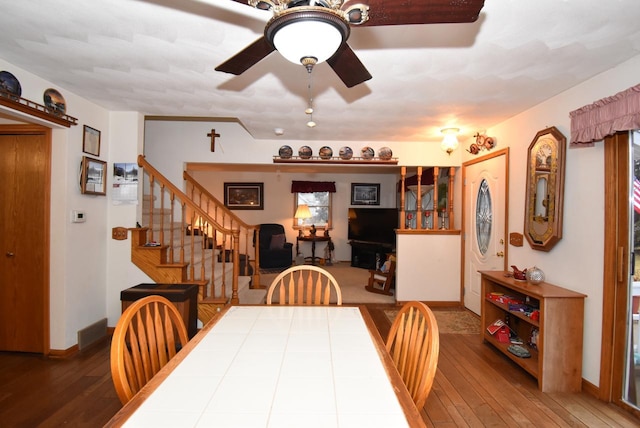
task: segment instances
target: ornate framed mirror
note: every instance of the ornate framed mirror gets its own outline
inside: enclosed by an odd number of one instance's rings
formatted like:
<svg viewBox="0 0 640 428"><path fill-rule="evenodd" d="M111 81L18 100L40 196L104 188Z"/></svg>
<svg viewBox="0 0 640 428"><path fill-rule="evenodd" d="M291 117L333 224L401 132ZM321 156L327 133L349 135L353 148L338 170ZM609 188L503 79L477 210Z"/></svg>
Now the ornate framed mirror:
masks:
<svg viewBox="0 0 640 428"><path fill-rule="evenodd" d="M563 205L566 137L555 127L550 127L537 133L528 149L527 162L527 178L525 204L524 234L533 250L550 251L562 237Z"/></svg>

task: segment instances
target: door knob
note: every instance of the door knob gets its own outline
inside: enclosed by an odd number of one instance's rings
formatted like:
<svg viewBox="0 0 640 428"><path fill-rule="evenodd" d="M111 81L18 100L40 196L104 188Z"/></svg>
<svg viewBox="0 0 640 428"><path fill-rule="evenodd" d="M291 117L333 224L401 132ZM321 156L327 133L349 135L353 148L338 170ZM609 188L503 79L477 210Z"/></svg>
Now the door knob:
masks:
<svg viewBox="0 0 640 428"><path fill-rule="evenodd" d="M8 257L14 257L15 254L12 252L7 252L6 255Z"/></svg>
<svg viewBox="0 0 640 428"><path fill-rule="evenodd" d="M501 251L497 253L496 256L500 257L504 257L504 252Z"/></svg>

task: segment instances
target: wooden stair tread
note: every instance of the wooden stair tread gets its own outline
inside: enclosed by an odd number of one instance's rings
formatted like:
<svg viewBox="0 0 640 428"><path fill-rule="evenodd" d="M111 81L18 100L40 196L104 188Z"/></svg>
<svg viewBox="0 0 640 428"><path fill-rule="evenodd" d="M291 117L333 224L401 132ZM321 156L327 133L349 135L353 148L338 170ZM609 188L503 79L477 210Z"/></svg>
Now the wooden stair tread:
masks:
<svg viewBox="0 0 640 428"><path fill-rule="evenodd" d="M188 264L190 263L179 263L176 262L172 263L167 263L157 264L156 266L159 268L184 268L190 265Z"/></svg>

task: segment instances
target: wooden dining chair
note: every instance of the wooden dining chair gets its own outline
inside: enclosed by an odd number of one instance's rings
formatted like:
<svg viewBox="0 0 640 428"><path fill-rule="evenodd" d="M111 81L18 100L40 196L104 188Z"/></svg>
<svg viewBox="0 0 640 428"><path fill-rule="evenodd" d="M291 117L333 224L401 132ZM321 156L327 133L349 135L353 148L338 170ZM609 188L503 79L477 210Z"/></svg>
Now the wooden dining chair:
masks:
<svg viewBox="0 0 640 428"><path fill-rule="evenodd" d="M182 317L173 304L164 297L156 295L150 295L134 302L124 311L116 326L112 339L110 360L112 377L117 394L122 404L126 404L188 341L187 331Z"/></svg>
<svg viewBox="0 0 640 428"><path fill-rule="evenodd" d="M436 320L431 310L421 302L412 301L406 303L398 313L391 327L386 343L386 348L393 360L418 409L422 409L432 387L436 371L439 351L439 334Z"/></svg>
<svg viewBox="0 0 640 428"><path fill-rule="evenodd" d="M335 294L335 304L342 305L342 297L341 290L335 278L326 270L316 266L308 265L298 265L289 268L278 275L272 282L267 292L266 303L269 305L276 303L282 305L330 305L332 298L332 294ZM277 302L274 302L273 296L277 289Z"/></svg>

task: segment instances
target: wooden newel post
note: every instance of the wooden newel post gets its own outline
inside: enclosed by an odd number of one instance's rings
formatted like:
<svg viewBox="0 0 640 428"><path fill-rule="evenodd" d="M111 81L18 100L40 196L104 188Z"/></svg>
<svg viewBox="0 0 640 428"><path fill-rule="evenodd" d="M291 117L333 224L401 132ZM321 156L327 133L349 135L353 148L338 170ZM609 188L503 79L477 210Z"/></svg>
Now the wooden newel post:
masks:
<svg viewBox="0 0 640 428"><path fill-rule="evenodd" d="M400 225L400 230L404 230L406 225L405 222L405 185L406 171L406 167L402 166L401 169L401 186L400 209L400 220L399 227Z"/></svg>
<svg viewBox="0 0 640 428"><path fill-rule="evenodd" d="M448 192L449 200L448 204L449 216L449 229L454 229L453 225L454 217L453 218L454 212L454 184L455 168L450 166L449 173Z"/></svg>
<svg viewBox="0 0 640 428"><path fill-rule="evenodd" d="M239 304L238 286L238 282L240 259L239 255L240 241L239 236L240 234L239 229L233 229L232 231L233 253L232 251L233 266L232 289L232 293L230 303L235 305ZM224 255L224 248L222 253ZM224 280L223 282L223 288L224 286ZM213 279L211 282L213 283ZM226 292L224 295L226 296Z"/></svg>
<svg viewBox="0 0 640 428"><path fill-rule="evenodd" d="M438 202L439 204L438 193L438 187L439 167L435 166L433 169L433 216L433 229L439 229L439 207Z"/></svg>
<svg viewBox="0 0 640 428"><path fill-rule="evenodd" d="M421 184L422 168L421 166L417 168L417 185L416 208L416 229L422 229L422 197Z"/></svg>

